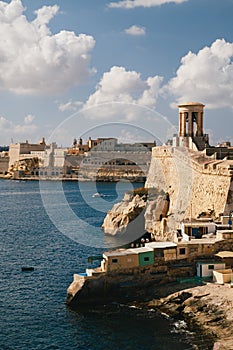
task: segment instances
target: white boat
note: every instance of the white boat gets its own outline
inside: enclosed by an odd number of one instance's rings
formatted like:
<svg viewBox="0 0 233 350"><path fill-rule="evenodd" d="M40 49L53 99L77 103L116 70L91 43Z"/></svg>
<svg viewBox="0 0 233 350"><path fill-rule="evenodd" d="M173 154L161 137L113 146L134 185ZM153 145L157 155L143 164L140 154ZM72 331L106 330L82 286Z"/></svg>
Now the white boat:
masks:
<svg viewBox="0 0 233 350"><path fill-rule="evenodd" d="M100 197L105 197L105 195L97 192L98 193L93 194L92 196L93 198Z"/></svg>

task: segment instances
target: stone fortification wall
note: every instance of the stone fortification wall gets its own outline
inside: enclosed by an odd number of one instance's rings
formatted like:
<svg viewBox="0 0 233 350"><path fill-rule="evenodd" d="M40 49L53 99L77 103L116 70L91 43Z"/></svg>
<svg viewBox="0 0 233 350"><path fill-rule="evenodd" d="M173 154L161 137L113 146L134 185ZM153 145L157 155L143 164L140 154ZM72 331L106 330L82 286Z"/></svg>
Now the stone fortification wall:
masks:
<svg viewBox="0 0 233 350"><path fill-rule="evenodd" d="M181 222L185 220L189 221L195 219L203 217L212 217L214 220L219 219L222 214L228 216L233 207L233 161L218 160L205 156L204 153L190 150L186 148L162 146L153 148L151 162L145 186L148 191L144 209L145 224L144 231L141 227L141 235L146 231L150 233L155 240L173 240L177 229L181 227ZM139 198L125 199L108 213L103 226L105 233L113 233L121 232L121 222L125 222L124 218L130 215L135 222L134 208L137 208L140 201ZM133 227L133 230L138 230L138 228ZM139 231L137 237L141 236Z"/></svg>
<svg viewBox="0 0 233 350"><path fill-rule="evenodd" d="M205 157L202 153L190 151L186 149L167 147L157 147L153 149L151 164L146 183L146 187L151 188L153 187L168 193L170 198L170 207L165 224L167 229L164 229L164 223L156 221L152 215L146 211L145 215L146 219L146 229L156 235L160 236L164 234L164 230L171 232L177 228L182 220L193 218L197 218L205 214L217 218L222 214L228 215L230 210L233 210L233 190L232 173L229 169L229 164L226 166L224 161L219 162L214 162L211 158Z"/></svg>

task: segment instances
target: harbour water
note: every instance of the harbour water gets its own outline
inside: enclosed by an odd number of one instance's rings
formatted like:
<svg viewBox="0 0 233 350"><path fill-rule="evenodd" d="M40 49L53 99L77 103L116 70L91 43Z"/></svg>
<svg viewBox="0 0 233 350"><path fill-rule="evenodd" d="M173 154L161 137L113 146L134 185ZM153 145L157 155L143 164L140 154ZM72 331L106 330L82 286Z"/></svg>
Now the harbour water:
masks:
<svg viewBox="0 0 233 350"><path fill-rule="evenodd" d="M194 349L193 345L199 336L188 332L183 323L176 323L172 320L162 316L158 316L153 310L147 311L123 305L114 304L94 309L78 311L71 310L65 305L66 289L71 282L73 273L83 272L88 265L87 260L88 256L102 253L104 249L83 245L60 233L48 216L41 199L41 190L38 182L27 182L0 180L0 204L1 212L0 235L0 268L1 274L0 303L0 350L50 350L54 349L67 350L78 349L83 350L118 349L151 350L173 350ZM98 190L105 195L105 213L91 208L90 203L100 199L91 197L96 190L91 183L82 184L82 189L90 200L89 206L81 194L77 182L68 182L63 184L65 196L74 213L90 224L94 231L101 235L100 226L107 210L122 196L128 185L123 183L118 187L117 192L114 184L108 183L99 184ZM34 271L22 272L21 266L34 266ZM56 199L56 191L54 191L54 207L61 205ZM57 187L54 182L48 184L50 189ZM201 349L208 349L207 345L202 345ZM80 238L82 234L80 226Z"/></svg>

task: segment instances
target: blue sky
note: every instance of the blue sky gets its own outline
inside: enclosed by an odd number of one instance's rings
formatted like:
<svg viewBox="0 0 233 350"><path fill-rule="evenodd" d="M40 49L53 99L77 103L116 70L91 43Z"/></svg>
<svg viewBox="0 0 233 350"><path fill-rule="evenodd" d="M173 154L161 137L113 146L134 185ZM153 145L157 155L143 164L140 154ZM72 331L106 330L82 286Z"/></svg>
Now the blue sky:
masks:
<svg viewBox="0 0 233 350"><path fill-rule="evenodd" d="M90 136L115 136L138 141L141 135L135 136L134 131L137 125L163 141L174 133L177 125L177 107L178 102L197 101L205 104L205 126L211 137L213 143L226 139L233 141L232 129L233 75L233 0L127 0L123 1L91 0L35 0L0 1L0 144L7 144L27 139L33 142L45 137L50 140L56 139L59 144L67 145L72 143L73 138L89 134L89 129L97 127L99 135L94 132ZM113 126L115 122L122 123L122 135L116 134ZM132 126L130 135L128 125ZM105 125L101 134L101 125Z"/></svg>

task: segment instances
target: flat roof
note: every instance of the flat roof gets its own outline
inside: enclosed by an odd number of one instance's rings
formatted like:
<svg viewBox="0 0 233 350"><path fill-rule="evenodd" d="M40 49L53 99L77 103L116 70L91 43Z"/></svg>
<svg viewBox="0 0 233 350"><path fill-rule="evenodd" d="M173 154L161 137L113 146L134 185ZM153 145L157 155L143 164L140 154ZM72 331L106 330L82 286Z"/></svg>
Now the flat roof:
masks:
<svg viewBox="0 0 233 350"><path fill-rule="evenodd" d="M216 254L215 255L221 258L233 258L233 252L231 251L223 251L219 252Z"/></svg>
<svg viewBox="0 0 233 350"><path fill-rule="evenodd" d="M212 237L214 238L208 238L194 239L190 239L192 240L187 243L191 244L213 244L217 241L219 241L215 238L217 237Z"/></svg>
<svg viewBox="0 0 233 350"><path fill-rule="evenodd" d="M107 257L108 258L112 257L116 257L128 255L144 253L149 252L153 252L154 250L153 248L149 247L141 247L137 248L133 248L127 249L117 250L106 252L103 253L103 257Z"/></svg>
<svg viewBox="0 0 233 350"><path fill-rule="evenodd" d="M178 242L178 248L179 246L188 245L192 245L196 244L194 245L201 244L213 244L218 241L221 241L221 239L217 239L215 236L211 238L210 238L190 239L192 240L188 241L183 240L180 242Z"/></svg>
<svg viewBox="0 0 233 350"><path fill-rule="evenodd" d="M128 250L124 249L122 250L117 250L106 252L103 253L103 256L108 257L122 256L127 255L129 254Z"/></svg>
<svg viewBox="0 0 233 350"><path fill-rule="evenodd" d="M217 230L218 233L233 234L233 230Z"/></svg>
<svg viewBox="0 0 233 350"><path fill-rule="evenodd" d="M174 248L178 247L176 243L164 241L165 242L154 242L146 243L145 246L148 247L156 249Z"/></svg>
<svg viewBox="0 0 233 350"><path fill-rule="evenodd" d="M127 250L132 254L132 253L137 254L149 252L153 252L154 250L153 248L149 247L141 247L137 248L132 248Z"/></svg>
<svg viewBox="0 0 233 350"><path fill-rule="evenodd" d="M210 222L192 222L182 223L185 227L189 226L190 227L206 227L210 225L216 226L217 224L213 222L209 221ZM225 224L224 226L226 226Z"/></svg>
<svg viewBox="0 0 233 350"><path fill-rule="evenodd" d="M202 265L211 265L209 264L214 265L220 265L224 264L224 263L214 260L210 260L208 261L197 261L197 264Z"/></svg>
<svg viewBox="0 0 233 350"><path fill-rule="evenodd" d="M178 105L178 107L189 106L203 106L204 108L205 105L199 102L185 102L183 103Z"/></svg>

